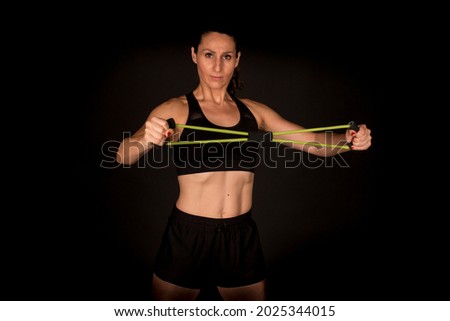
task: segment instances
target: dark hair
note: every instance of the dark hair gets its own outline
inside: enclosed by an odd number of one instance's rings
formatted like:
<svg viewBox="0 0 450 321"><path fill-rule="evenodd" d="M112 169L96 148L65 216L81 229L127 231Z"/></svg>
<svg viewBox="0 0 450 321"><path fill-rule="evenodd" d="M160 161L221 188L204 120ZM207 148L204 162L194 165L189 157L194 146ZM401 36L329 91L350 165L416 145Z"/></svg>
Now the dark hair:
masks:
<svg viewBox="0 0 450 321"><path fill-rule="evenodd" d="M240 52L239 42L238 41L238 37L235 31L229 28L218 26L208 28L197 31L195 41L191 45L194 49L196 53L202 40L203 36L211 32L216 32L227 35L233 38L235 43L236 53ZM243 89L243 85L240 80L240 76L239 65L234 69L233 75L227 88L227 92L232 95L235 95L236 91Z"/></svg>

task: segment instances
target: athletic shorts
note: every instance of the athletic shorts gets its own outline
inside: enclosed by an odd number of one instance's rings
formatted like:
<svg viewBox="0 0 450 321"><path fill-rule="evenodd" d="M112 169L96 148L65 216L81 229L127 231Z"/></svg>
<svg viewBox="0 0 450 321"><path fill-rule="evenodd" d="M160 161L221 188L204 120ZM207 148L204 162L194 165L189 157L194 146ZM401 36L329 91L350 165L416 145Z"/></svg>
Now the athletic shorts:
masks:
<svg viewBox="0 0 450 321"><path fill-rule="evenodd" d="M257 227L251 215L250 211L237 217L221 219L217 218L210 218L189 214L181 211L175 207L169 217L156 258L154 273L163 280L182 287L199 289L205 286L236 287L253 284L266 279L266 268Z"/></svg>

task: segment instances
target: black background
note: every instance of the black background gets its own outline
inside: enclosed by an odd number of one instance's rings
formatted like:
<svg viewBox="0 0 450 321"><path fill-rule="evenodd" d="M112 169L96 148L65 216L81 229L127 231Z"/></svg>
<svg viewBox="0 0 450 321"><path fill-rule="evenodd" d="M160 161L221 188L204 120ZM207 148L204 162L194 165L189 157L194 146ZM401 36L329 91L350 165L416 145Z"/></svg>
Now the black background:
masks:
<svg viewBox="0 0 450 321"><path fill-rule="evenodd" d="M368 151L344 154L346 166L275 168L259 167L255 180L254 211L269 269L269 300L449 300L446 252L445 216L436 206L446 196L434 191L428 178L435 176L438 160L425 160L412 119L425 121L433 109L414 109L419 103L417 81L423 67L416 61L420 28L401 19L397 12L361 10L356 14L328 14L290 11L286 8L277 12L245 14L233 12L226 20L241 27L242 39L241 76L245 87L238 95L266 103L286 118L308 127L344 124L351 120L366 124L372 129L373 145ZM153 107L171 97L184 94L193 89L197 82L195 65L190 60L188 37L193 26L202 25L204 15L174 17L172 12L163 11L162 22L154 22L161 12L151 11L148 16L61 14L51 20L43 20L39 29L26 29L32 38L20 53L16 76L28 88L15 95L16 116L5 122L15 143L4 159L15 166L5 166L6 208L4 231L4 284L3 299L22 300L148 300L155 253L166 221L178 193L174 168L112 168L110 148L117 146L123 135L139 128ZM206 288L199 299L217 299L216 293Z"/></svg>

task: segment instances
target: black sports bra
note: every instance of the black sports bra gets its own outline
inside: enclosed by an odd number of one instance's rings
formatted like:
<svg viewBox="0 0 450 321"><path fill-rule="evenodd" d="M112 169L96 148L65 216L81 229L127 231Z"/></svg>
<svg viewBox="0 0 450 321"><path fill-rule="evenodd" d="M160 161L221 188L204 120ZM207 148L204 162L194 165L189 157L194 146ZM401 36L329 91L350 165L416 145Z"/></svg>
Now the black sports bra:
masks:
<svg viewBox="0 0 450 321"><path fill-rule="evenodd" d="M253 172L260 162L259 147L259 142L249 140L242 142L209 143L199 144L174 145L173 162L176 166L177 174L181 175L215 171L248 171ZM194 95L191 92L186 95L188 103L189 113L186 125L223 129L247 132L258 132L258 125L254 116L244 103L234 96L231 97L235 102L239 110L240 120L235 126L229 127L218 126L212 123L207 119ZM244 136L184 128L179 140L184 141L212 140L219 139L244 138L249 136Z"/></svg>

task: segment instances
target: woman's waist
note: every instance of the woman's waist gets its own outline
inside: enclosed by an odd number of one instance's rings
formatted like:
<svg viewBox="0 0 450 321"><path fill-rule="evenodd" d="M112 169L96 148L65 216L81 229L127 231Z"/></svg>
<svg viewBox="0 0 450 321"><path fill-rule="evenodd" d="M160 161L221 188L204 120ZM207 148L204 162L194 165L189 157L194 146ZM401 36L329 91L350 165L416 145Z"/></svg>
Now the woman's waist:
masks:
<svg viewBox="0 0 450 321"><path fill-rule="evenodd" d="M194 214L189 213L182 210L175 206L171 214L170 219L174 221L180 221L185 223L183 224L188 224L195 225L200 224L204 226L216 227L221 226L226 226L230 227L234 225L239 225L245 222L251 221L252 219L251 209L239 215L231 217L226 217L224 218L212 216L205 216Z"/></svg>
<svg viewBox="0 0 450 321"><path fill-rule="evenodd" d="M243 214L249 212L252 206L252 197L246 193L239 195L234 195L231 192L225 195L203 194L202 196L194 197L187 197L183 194L181 194L176 203L176 207L185 212L194 215L215 218L226 218L235 217Z"/></svg>

